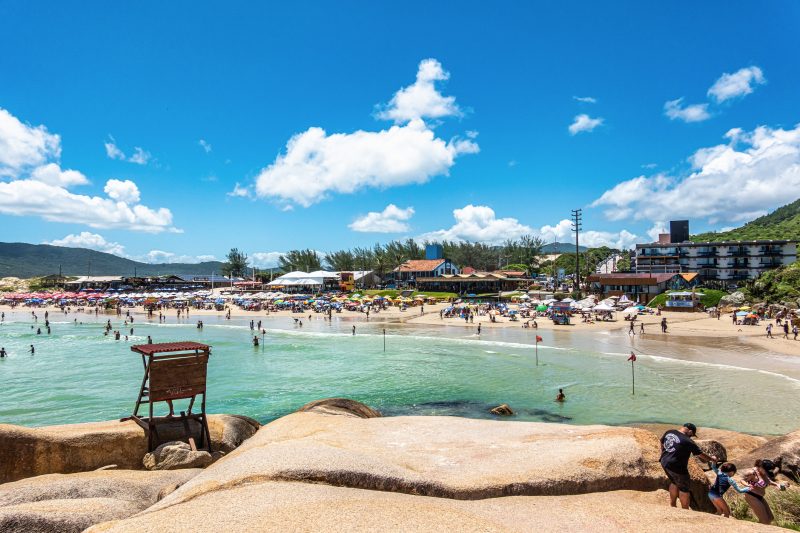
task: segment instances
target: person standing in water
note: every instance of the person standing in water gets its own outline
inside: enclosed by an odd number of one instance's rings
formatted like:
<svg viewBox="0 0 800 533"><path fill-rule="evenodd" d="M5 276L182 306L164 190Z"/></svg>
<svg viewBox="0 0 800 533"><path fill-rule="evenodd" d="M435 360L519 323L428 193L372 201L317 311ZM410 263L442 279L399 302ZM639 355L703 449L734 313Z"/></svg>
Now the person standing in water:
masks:
<svg viewBox="0 0 800 533"><path fill-rule="evenodd" d="M563 394L563 389L560 388L555 400L557 402L564 402L566 399L566 397L564 393Z"/></svg>

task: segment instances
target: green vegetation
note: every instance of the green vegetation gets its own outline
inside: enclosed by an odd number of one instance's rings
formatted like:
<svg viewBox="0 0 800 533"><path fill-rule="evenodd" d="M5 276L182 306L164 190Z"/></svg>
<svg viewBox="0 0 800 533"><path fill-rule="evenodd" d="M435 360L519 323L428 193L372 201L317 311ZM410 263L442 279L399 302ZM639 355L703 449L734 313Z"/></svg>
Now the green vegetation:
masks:
<svg viewBox="0 0 800 533"><path fill-rule="evenodd" d="M766 499L772 510L775 517L775 525L792 530L800 531L800 489L791 485L788 491L767 490ZM731 509L731 514L734 519L745 520L753 522L757 521L743 495L729 491L733 495L726 497Z"/></svg>
<svg viewBox="0 0 800 533"><path fill-rule="evenodd" d="M516 240L508 240L498 247L482 243L444 241L419 243L412 239L401 241L394 241L384 244L377 243L372 248L357 248L327 252L324 257L324 264L335 271L362 270L374 270L378 275L382 276L408 260L423 259L425 255L424 247L428 244L442 244L445 257L461 268L469 266L481 271L491 271L501 268L537 272L544 244L538 237L526 235ZM295 251L286 253L289 257L311 251ZM286 260L287 264L304 265L301 261ZM285 267L283 258L280 266Z"/></svg>
<svg viewBox="0 0 800 533"><path fill-rule="evenodd" d="M223 274L227 276L240 277L244 277L247 267L247 255L236 248L232 248L227 255L227 260L222 269Z"/></svg>
<svg viewBox="0 0 800 533"><path fill-rule="evenodd" d="M142 276L174 274L181 275L221 273L223 263L216 261L193 264L180 263L164 264L148 264L89 249L63 247L48 245L37 245L22 243L0 243L0 278L10 276L22 278L38 277L59 273L59 269L65 275L119 275L132 276L136 274Z"/></svg>
<svg viewBox="0 0 800 533"><path fill-rule="evenodd" d="M788 300L797 301L800 297L800 263L796 262L790 265L780 267L763 273L758 279L749 281L742 290L752 301L761 301L769 303L778 303Z"/></svg>
<svg viewBox="0 0 800 533"><path fill-rule="evenodd" d="M755 219L741 227L729 231L704 233L692 236L691 240L695 242L701 242L731 240L759 240L763 239L782 240L800 240L800 199L782 207L767 215Z"/></svg>
<svg viewBox="0 0 800 533"><path fill-rule="evenodd" d="M728 294L728 293L724 291L700 287L697 287L696 292L704 294L699 299L700 303L705 307L716 307L722 297ZM653 298L647 305L649 307L654 308L661 304L662 308L666 305L667 295L673 292L687 292L682 290L683 291L667 291Z"/></svg>

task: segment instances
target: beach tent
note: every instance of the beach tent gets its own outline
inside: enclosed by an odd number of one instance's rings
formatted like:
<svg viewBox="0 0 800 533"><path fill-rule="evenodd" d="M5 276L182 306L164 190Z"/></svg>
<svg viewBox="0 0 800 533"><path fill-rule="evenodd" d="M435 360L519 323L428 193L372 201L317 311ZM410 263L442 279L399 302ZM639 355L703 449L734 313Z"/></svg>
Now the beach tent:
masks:
<svg viewBox="0 0 800 533"><path fill-rule="evenodd" d="M613 311L615 311L615 308L611 306L604 303L601 303L597 305L592 309L596 312Z"/></svg>
<svg viewBox="0 0 800 533"><path fill-rule="evenodd" d="M636 316L638 313L638 308L634 306L632 306L623 311L623 315L626 316Z"/></svg>

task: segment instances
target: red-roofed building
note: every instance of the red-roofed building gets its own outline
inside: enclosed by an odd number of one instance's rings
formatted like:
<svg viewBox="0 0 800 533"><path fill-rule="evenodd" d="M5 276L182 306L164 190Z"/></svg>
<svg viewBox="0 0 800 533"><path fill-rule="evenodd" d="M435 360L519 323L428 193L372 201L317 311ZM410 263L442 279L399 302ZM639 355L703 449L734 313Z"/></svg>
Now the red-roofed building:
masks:
<svg viewBox="0 0 800 533"><path fill-rule="evenodd" d="M422 259L418 260L409 260L394 269L394 276L396 281L405 282L415 282L416 278L426 277L424 278L440 277L446 274L459 274L459 269L452 262L446 259Z"/></svg>

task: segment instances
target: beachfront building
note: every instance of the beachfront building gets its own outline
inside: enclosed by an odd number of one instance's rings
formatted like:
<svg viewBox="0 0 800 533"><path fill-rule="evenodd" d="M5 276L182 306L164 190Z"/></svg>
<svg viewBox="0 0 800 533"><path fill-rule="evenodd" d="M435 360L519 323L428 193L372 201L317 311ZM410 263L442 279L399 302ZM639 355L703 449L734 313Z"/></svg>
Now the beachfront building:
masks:
<svg viewBox="0 0 800 533"><path fill-rule="evenodd" d="M65 282L63 285L71 291L75 292L86 289L98 289L102 290L113 289L117 289L125 284L124 278L121 276L80 276L76 278Z"/></svg>
<svg viewBox="0 0 800 533"><path fill-rule="evenodd" d="M519 289L527 289L528 279L524 277L524 273L520 276L514 276L502 271L490 272L473 272L468 273L444 274L440 276L416 278L416 289L421 292L430 291L453 292L461 295L495 293L502 291L511 291Z"/></svg>
<svg viewBox="0 0 800 533"><path fill-rule="evenodd" d="M636 245L636 272L644 274L697 273L703 281L715 281L736 283L756 278L768 270L793 263L797 260L797 241L787 240L720 241L708 242L689 242L689 222L684 221L670 221L670 233L660 234L658 242Z"/></svg>
<svg viewBox="0 0 800 533"><path fill-rule="evenodd" d="M797 241L781 240L758 240L754 241L739 241L660 243L636 244L636 272L644 274L683 273L697 273L703 280L737 282L756 278L766 271L784 265L791 264L797 260Z"/></svg>
<svg viewBox="0 0 800 533"><path fill-rule="evenodd" d="M606 274L594 273L587 277L590 293L599 295L602 299L614 296L627 296L630 300L641 303L647 303L654 297L668 290L691 290L699 284L699 276L695 273L658 273L654 274L626 273L610 273Z"/></svg>
<svg viewBox="0 0 800 533"><path fill-rule="evenodd" d="M416 283L417 280L423 278L438 278L445 275L460 274L459 269L449 260L443 259L432 259L408 260L393 270L393 280L397 283Z"/></svg>

